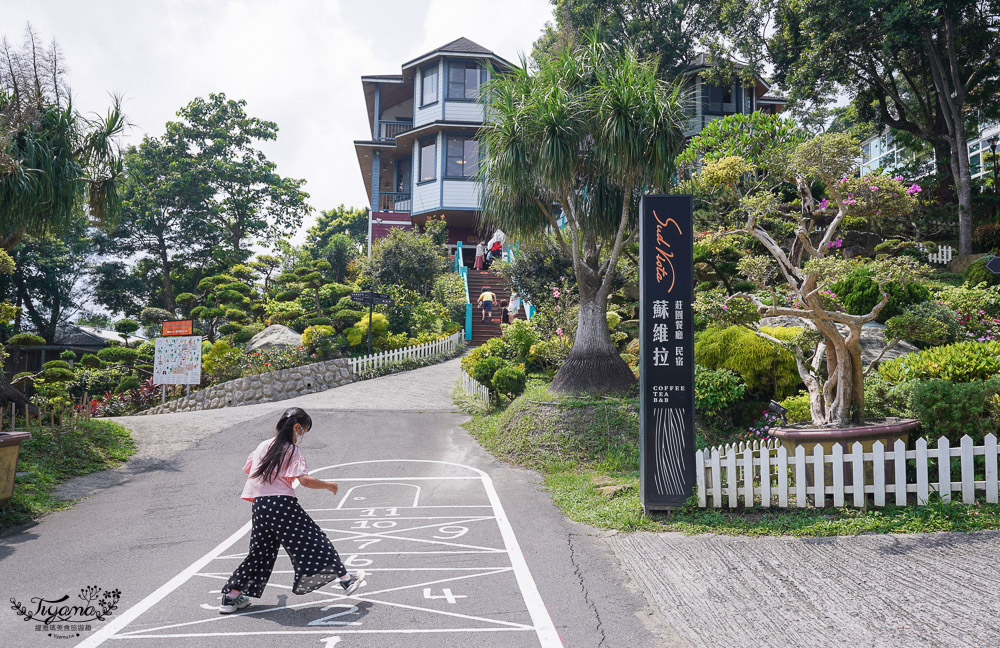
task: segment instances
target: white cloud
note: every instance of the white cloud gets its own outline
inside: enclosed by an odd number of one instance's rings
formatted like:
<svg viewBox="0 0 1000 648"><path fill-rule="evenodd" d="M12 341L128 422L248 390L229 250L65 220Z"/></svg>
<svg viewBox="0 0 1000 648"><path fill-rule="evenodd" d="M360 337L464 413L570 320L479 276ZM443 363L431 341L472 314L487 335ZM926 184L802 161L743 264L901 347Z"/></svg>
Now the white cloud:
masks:
<svg viewBox="0 0 1000 648"><path fill-rule="evenodd" d="M228 97L246 99L249 114L278 123L278 140L263 147L282 175L306 179L312 207L326 210L339 204L368 205L352 141L369 136L368 125L360 78L363 74L398 73L402 63L463 35L514 62L520 52L528 52L552 12L548 0L512 0L502 3L479 0L394 0L377 4L349 1L174 1L97 0L83 4L75 0L48 0L34 3L21 0L0 0L4 37L20 43L25 23L30 21L44 40L55 39L63 47L76 103L86 111L104 111L110 93L124 94L126 114L136 126L130 140L163 133L164 122L175 118L176 111L195 97L223 91Z"/></svg>

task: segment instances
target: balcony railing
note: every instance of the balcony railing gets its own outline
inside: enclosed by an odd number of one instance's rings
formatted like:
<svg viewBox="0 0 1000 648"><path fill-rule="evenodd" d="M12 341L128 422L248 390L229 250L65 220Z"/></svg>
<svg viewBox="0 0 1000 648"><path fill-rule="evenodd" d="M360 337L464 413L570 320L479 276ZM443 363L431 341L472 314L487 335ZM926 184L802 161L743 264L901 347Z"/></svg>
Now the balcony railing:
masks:
<svg viewBox="0 0 1000 648"><path fill-rule="evenodd" d="M410 213L412 204L410 193L391 193L383 192L379 194L378 203L379 203L377 211L386 212L403 212Z"/></svg>
<svg viewBox="0 0 1000 648"><path fill-rule="evenodd" d="M377 137L377 140L392 140L399 134L410 129L414 126L411 121L391 121L379 120L378 125L379 125Z"/></svg>

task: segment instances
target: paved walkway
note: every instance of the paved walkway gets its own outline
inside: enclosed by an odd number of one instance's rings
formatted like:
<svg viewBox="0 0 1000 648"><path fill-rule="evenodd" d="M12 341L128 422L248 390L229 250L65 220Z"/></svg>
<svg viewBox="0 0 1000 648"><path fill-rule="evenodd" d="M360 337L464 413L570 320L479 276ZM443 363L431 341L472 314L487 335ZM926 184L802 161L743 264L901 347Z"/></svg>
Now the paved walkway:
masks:
<svg viewBox="0 0 1000 648"><path fill-rule="evenodd" d="M677 646L872 647L980 647L1000 645L1000 531L968 534L884 535L803 539L766 537L686 536L677 533L616 535L610 540L626 572L644 589L648 598L677 637Z"/></svg>

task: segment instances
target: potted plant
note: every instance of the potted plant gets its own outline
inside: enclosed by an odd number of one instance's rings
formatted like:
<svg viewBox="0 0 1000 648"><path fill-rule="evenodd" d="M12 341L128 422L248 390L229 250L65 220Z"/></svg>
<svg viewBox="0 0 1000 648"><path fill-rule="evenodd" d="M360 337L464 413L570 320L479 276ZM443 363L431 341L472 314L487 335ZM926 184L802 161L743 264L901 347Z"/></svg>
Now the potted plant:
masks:
<svg viewBox="0 0 1000 648"><path fill-rule="evenodd" d="M859 142L847 134L829 134L803 140L775 117L744 117L733 124L713 124L693 140L683 160L701 165L692 182L701 190L728 192L735 207L729 215L741 225L718 231L714 237L743 236L750 249L737 266L756 289L729 293L722 290L699 294L695 309L711 319L748 327L759 336L789 349L794 355L798 372L809 394L812 425L809 429L779 429L773 433L787 444L841 444L848 448L857 440L869 445L878 438L887 443L906 437L917 421L864 421L864 373L861 344L861 327L874 320L890 301L888 286L916 282L930 271L911 257L848 258L841 250L838 228L848 215L889 222L917 207L914 197L921 187L904 183L902 178L879 175L853 177ZM865 314L848 314L840 298L829 288L863 267L879 289L881 299ZM803 323L802 333L790 341L782 341L760 330L761 317L798 317ZM791 209L779 196L793 186L798 202ZM826 196L818 200L813 191L821 186Z"/></svg>

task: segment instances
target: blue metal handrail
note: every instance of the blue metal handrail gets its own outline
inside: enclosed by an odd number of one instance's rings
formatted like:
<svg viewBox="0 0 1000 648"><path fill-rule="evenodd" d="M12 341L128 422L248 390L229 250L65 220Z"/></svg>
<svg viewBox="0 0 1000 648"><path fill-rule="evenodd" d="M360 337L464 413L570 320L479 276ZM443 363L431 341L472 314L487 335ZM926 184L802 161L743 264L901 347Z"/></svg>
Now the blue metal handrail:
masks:
<svg viewBox="0 0 1000 648"><path fill-rule="evenodd" d="M454 262L454 271L460 274L463 280L466 298L465 323L465 340L472 340L472 315L473 311L472 304L470 299L468 283L468 267L464 266L463 247L462 241L458 241Z"/></svg>

